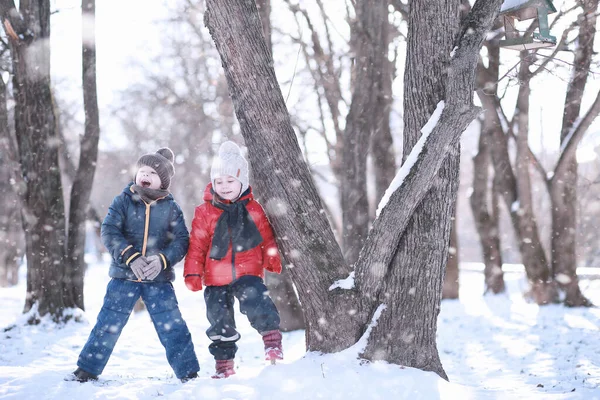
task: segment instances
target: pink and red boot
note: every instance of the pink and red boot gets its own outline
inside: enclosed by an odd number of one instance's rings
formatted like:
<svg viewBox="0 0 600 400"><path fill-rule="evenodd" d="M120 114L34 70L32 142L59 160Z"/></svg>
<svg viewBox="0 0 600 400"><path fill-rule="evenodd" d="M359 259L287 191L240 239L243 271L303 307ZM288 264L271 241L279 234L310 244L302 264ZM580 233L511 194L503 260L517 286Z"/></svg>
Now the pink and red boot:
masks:
<svg viewBox="0 0 600 400"><path fill-rule="evenodd" d="M230 376L235 374L234 365L234 359L228 360L216 360L216 373L211 377L214 379L220 379L227 378Z"/></svg>
<svg viewBox="0 0 600 400"><path fill-rule="evenodd" d="M282 341L282 333L278 330L273 330L262 333L263 340L264 344L265 354L265 360L271 361L271 364L275 364L276 360L283 360Z"/></svg>

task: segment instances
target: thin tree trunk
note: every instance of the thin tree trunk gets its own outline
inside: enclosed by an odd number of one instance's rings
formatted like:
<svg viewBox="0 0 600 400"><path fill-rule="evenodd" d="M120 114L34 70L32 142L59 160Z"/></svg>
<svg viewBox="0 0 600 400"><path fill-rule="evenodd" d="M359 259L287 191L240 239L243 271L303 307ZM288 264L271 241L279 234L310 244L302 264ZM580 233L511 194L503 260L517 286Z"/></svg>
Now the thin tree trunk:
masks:
<svg viewBox="0 0 600 400"><path fill-rule="evenodd" d="M10 131L8 121L8 111L6 97L6 86L1 76L0 78L0 193L2 193L2 202L0 212L0 287L16 286L19 280L18 271L24 251L24 242L20 216L21 200L14 186L22 183L15 174L17 167L15 162L14 139Z"/></svg>
<svg viewBox="0 0 600 400"><path fill-rule="evenodd" d="M516 178L518 198L518 203L511 205L511 211L519 214L519 229L521 233L519 245L527 275L531 286L530 296L539 304L545 304L557 301L557 293L551 277L546 256L540 240L536 219L533 209L533 205L530 172L532 161L528 142L529 124L530 85L531 75L529 69L532 62L528 52L524 51L520 53L521 61L519 68L519 77L520 85L517 99L515 121L516 131Z"/></svg>
<svg viewBox="0 0 600 400"><path fill-rule="evenodd" d="M497 203L496 194L490 184L489 174L490 170L489 139L491 135L489 130L497 129L497 126L490 126L490 122L494 119L486 117L483 121L483 126L480 133L478 154L473 158L474 167L473 180L473 192L470 197L470 202L474 217L475 223L480 240L484 260L485 292L491 291L494 295L505 291L505 285L503 277L497 208L493 206ZM496 110L486 110L486 114L496 112Z"/></svg>
<svg viewBox="0 0 600 400"><path fill-rule="evenodd" d="M369 228L369 206L366 182L367 157L370 138L382 124L384 120L384 107L380 107L385 101L384 80L389 79L383 72L387 70L388 18L387 2L379 0L370 0L357 3L356 8L357 20L353 27L353 35L355 39L355 70L356 78L353 90L350 109L346 119L342 157L344 169L340 188L342 213L342 238L344 255L347 262L351 265L358 259L358 255Z"/></svg>
<svg viewBox="0 0 600 400"><path fill-rule="evenodd" d="M478 95L485 107L484 119L482 118L477 155L473 159L473 192L470 198L470 203L482 249L484 265L485 292L490 292L497 294L505 291L505 285L502 268L502 257L500 248L498 196L497 191L498 181L495 175L490 181L489 173L493 171L491 159L491 147L495 136L503 138L502 126L499 122L496 107L491 99L497 95L499 75L500 57L500 50L496 43L488 43L486 44L488 56L488 65L487 69L480 61L477 72ZM510 161L506 165L510 169Z"/></svg>
<svg viewBox="0 0 600 400"><path fill-rule="evenodd" d="M84 310L83 288L86 265L84 258L86 232L85 228L86 216L96 168L100 130L97 97L96 79L95 20L95 0L82 0L82 71L83 93L85 116L85 131L80 143L79 163L71 191L69 213L67 259L70 265L70 269L68 274L70 281L67 286L71 291L71 295L76 306Z"/></svg>
<svg viewBox="0 0 600 400"><path fill-rule="evenodd" d="M377 118L377 126L371 138L371 145L370 143L373 170L375 177L375 205L381 200L385 192L391 183L396 173L396 169L394 145L390 125L390 115L392 107L393 97L392 87L394 71L394 67L392 63L386 56L384 60L383 69L381 76L382 88L381 94L378 98L376 108L381 111L381 118ZM372 211L370 215L374 215L375 207L371 207Z"/></svg>
<svg viewBox="0 0 600 400"><path fill-rule="evenodd" d="M578 167L575 156L565 161L566 165L553 176L550 189L552 218L551 256L552 274L559 287L565 294L565 304L569 306L588 306L592 304L581 292L576 271L577 266L576 243L577 219L576 220ZM561 131L561 145L566 145L577 122L581 111L581 104L593 55L597 16L598 0L581 1L583 11L579 21L579 31L575 56L573 74L567 91Z"/></svg>

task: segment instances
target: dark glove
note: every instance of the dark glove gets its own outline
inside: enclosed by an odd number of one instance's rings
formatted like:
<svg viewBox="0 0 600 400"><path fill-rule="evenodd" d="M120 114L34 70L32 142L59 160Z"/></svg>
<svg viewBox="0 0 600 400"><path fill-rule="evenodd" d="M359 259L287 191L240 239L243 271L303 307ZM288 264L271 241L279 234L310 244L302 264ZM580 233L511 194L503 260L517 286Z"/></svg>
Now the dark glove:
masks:
<svg viewBox="0 0 600 400"><path fill-rule="evenodd" d="M202 290L202 279L200 276L194 275L189 275L185 277L185 281L186 287L190 290L195 292L196 291Z"/></svg>
<svg viewBox="0 0 600 400"><path fill-rule="evenodd" d="M153 255L146 258L147 264L143 269L143 272L147 280L154 280L159 274L163 268L162 262L159 255Z"/></svg>
<svg viewBox="0 0 600 400"><path fill-rule="evenodd" d="M138 279L138 281L144 280L145 276L145 275L143 271L147 264L147 260L144 256L140 256L131 262L130 263L129 265L132 271Z"/></svg>

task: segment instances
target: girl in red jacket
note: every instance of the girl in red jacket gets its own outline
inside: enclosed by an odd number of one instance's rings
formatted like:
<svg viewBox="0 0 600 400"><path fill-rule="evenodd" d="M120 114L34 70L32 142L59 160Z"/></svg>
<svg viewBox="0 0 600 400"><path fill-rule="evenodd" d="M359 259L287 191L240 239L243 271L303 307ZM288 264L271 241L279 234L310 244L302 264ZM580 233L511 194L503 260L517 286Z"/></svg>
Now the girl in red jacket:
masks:
<svg viewBox="0 0 600 400"><path fill-rule="evenodd" d="M238 299L241 312L247 316L251 324L262 336L265 349L265 359L274 362L283 358L279 314L263 281L264 269L280 274L282 268L279 254L271 226L261 205L254 199L248 183L248 164L235 142L227 141L221 145L218 155L214 158L211 170L211 181L204 191L204 203L196 207L191 230L190 243L184 266L185 285L192 291L202 290L202 285L206 286L204 293L208 319L211 325L206 332L211 341L209 350L216 360L216 373L212 378L225 378L235 373L234 360L240 335L237 331L234 316L234 297Z"/></svg>

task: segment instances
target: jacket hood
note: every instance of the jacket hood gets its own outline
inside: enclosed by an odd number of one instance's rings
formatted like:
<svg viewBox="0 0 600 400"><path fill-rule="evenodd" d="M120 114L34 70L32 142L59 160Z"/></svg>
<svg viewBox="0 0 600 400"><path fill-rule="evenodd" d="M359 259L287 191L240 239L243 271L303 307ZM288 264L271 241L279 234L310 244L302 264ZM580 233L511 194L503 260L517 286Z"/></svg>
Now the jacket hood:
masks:
<svg viewBox="0 0 600 400"><path fill-rule="evenodd" d="M203 197L204 202L212 202L212 201L214 197L212 189L212 182L206 186ZM240 198L236 199L236 201L243 200L253 200L253 194L251 186L249 186L244 195L243 194ZM232 201L226 200L220 200L225 203L229 203Z"/></svg>

